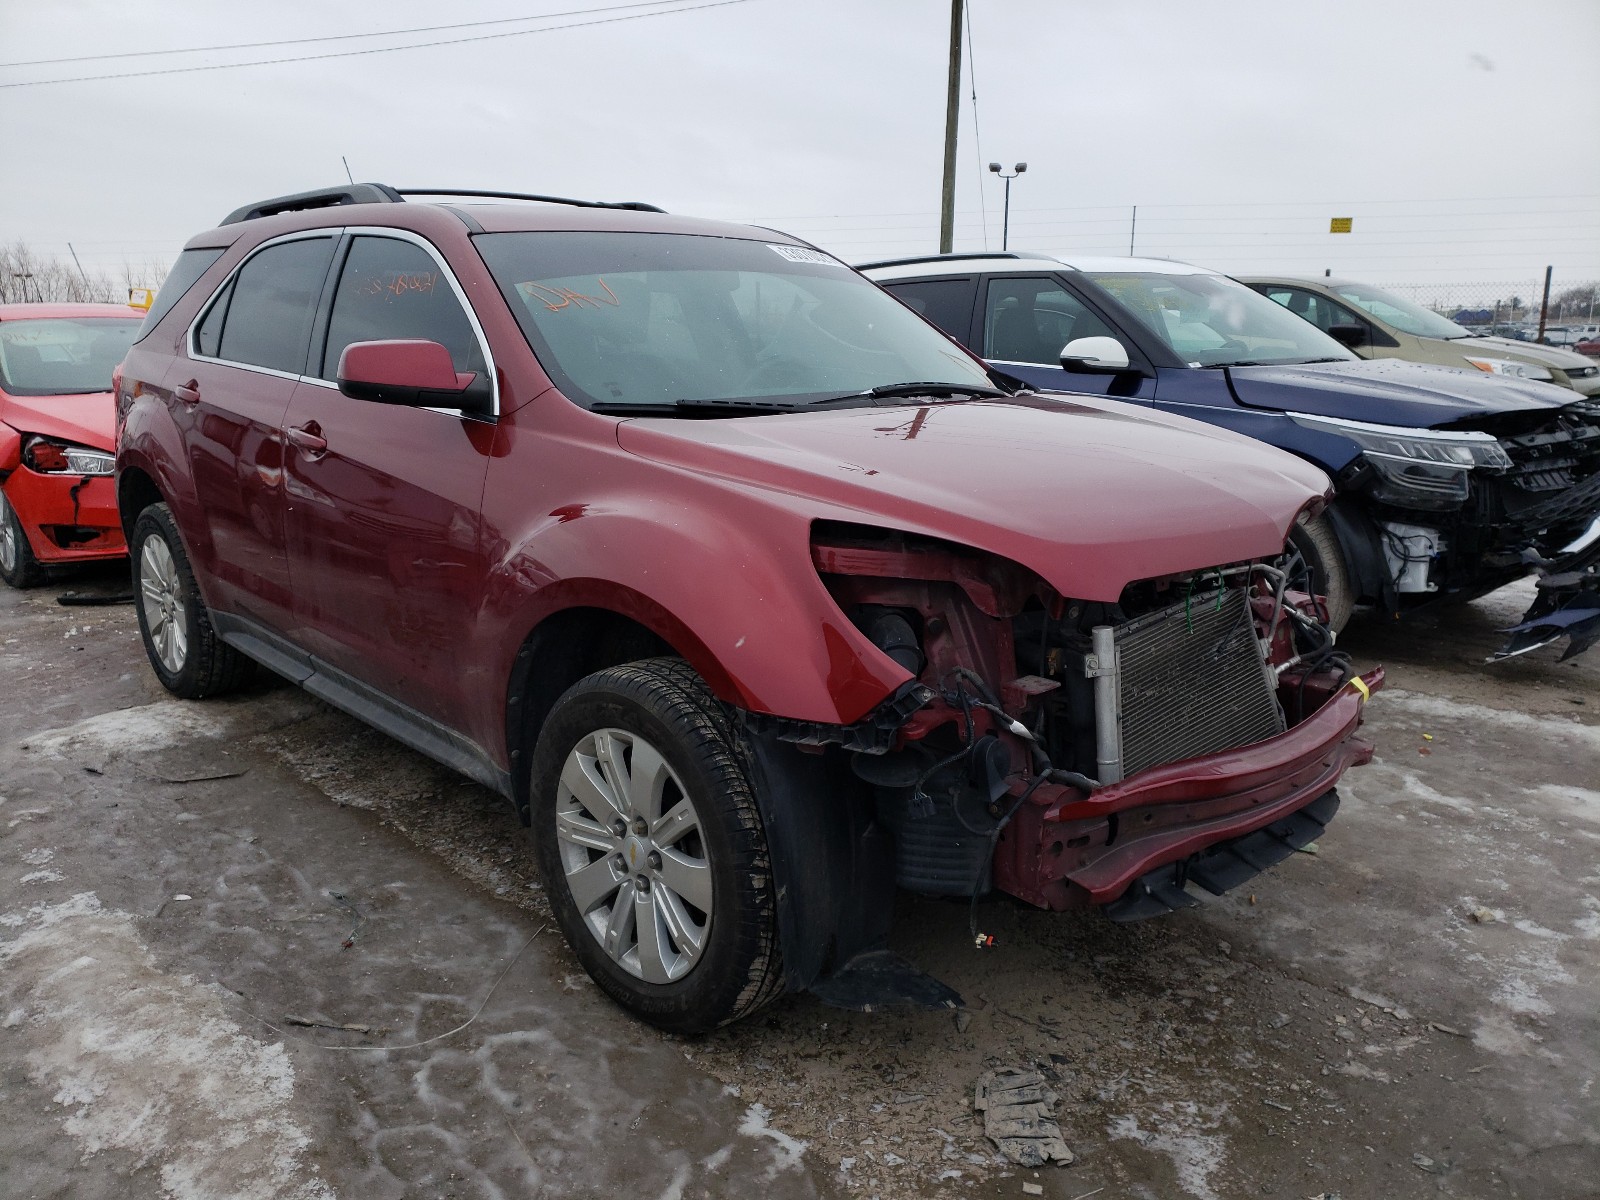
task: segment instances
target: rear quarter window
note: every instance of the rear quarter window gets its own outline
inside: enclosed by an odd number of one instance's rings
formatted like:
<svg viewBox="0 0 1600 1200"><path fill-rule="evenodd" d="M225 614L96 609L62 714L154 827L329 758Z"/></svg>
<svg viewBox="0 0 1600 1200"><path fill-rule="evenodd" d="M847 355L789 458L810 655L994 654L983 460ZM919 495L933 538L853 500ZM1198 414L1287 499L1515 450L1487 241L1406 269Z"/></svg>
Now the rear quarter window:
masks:
<svg viewBox="0 0 1600 1200"><path fill-rule="evenodd" d="M216 263L224 252L222 248L187 249L181 253L164 280L155 300L138 329L134 341L138 342L148 335L168 312L175 306L209 268Z"/></svg>

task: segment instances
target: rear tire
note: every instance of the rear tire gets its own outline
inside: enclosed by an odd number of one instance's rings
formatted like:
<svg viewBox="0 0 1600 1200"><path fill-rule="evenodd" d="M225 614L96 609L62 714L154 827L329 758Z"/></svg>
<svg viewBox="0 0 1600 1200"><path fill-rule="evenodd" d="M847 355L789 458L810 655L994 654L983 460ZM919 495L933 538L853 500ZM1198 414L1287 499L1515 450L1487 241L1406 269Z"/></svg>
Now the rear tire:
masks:
<svg viewBox="0 0 1600 1200"><path fill-rule="evenodd" d="M694 671L680 660L662 658L611 667L580 680L557 701L540 733L531 766L532 817L538 868L560 928L592 978L616 1002L652 1025L675 1034L700 1034L752 1014L781 992L783 976L770 857L753 789L736 752L736 735L726 713Z"/></svg>
<svg viewBox="0 0 1600 1200"><path fill-rule="evenodd" d="M1 489L0 492L0 578L13 588L22 589L34 587L45 581L45 569L37 560L26 537L20 518Z"/></svg>
<svg viewBox="0 0 1600 1200"><path fill-rule="evenodd" d="M1325 512L1308 521L1297 523L1289 535L1290 544L1299 552L1308 578L1291 579L1291 586L1300 587L1326 598L1328 626L1336 633L1342 631L1349 620L1354 607L1354 599L1347 565L1336 533Z"/></svg>
<svg viewBox="0 0 1600 1200"><path fill-rule="evenodd" d="M214 629L168 506L161 502L145 508L135 521L129 549L135 602L141 634L152 667L165 688L183 699L200 699L233 691L248 677L251 661L221 640Z"/></svg>

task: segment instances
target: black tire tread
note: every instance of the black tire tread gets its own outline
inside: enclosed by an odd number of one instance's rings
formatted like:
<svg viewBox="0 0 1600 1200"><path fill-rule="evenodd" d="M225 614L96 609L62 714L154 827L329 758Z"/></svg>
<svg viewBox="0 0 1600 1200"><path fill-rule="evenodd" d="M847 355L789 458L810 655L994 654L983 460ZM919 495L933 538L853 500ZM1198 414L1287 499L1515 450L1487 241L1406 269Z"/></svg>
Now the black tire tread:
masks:
<svg viewBox="0 0 1600 1200"><path fill-rule="evenodd" d="M197 700L223 695L240 687L252 673L252 661L221 639L215 631L208 608L201 597L190 562L168 505L158 502L143 509L135 520L129 552L131 574L140 629L152 667L165 687L180 698ZM146 535L141 532L149 524L168 544L188 598L189 648L184 670L173 677L161 666L151 644L140 594L139 556Z"/></svg>
<svg viewBox="0 0 1600 1200"><path fill-rule="evenodd" d="M605 690L629 700L677 727L691 753L696 753L722 783L726 800L722 810L733 818L733 867L753 883L756 903L741 914L740 942L752 947L747 974L735 997L721 1011L673 1016L640 1013L654 1024L678 1033L699 1034L744 1019L775 999L785 988L771 859L753 788L737 750L738 735L729 713L685 660L664 657L637 661L601 670L574 685L557 703L557 709L578 691ZM598 976L595 981L619 1003L632 1008L629 997ZM569 941L589 936L585 929L567 930ZM717 921L727 921L730 906L718 905ZM554 888L558 881L548 879L547 886Z"/></svg>
<svg viewBox="0 0 1600 1200"><path fill-rule="evenodd" d="M16 567L8 573L0 572L0 578L11 587L21 590L36 587L43 583L47 576L47 570L36 558L27 540L20 516L12 505L6 500L0 518L13 526L13 531L18 543L18 554Z"/></svg>
<svg viewBox="0 0 1600 1200"><path fill-rule="evenodd" d="M1348 568L1336 532L1325 514L1320 515L1296 526L1290 535L1315 573L1317 591L1325 597L1328 611L1328 625L1336 633L1343 631L1353 613L1354 603Z"/></svg>

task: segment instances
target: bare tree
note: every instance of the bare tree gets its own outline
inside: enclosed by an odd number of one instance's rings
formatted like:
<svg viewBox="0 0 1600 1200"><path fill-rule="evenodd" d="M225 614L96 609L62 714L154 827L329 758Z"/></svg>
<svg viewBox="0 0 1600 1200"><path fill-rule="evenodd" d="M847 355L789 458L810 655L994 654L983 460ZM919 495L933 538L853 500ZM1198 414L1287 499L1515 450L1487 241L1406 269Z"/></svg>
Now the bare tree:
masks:
<svg viewBox="0 0 1600 1200"><path fill-rule="evenodd" d="M140 264L124 263L119 279L103 271L85 273L72 261L42 256L25 243L19 241L0 246L0 302L125 302L132 287L157 289L166 275L166 266L146 261Z"/></svg>

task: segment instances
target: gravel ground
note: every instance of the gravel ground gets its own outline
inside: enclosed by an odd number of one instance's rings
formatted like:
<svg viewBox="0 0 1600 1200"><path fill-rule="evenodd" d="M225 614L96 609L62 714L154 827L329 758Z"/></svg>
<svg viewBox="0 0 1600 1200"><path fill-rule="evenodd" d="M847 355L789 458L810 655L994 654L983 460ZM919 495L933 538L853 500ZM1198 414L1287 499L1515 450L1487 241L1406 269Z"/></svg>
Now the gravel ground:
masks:
<svg viewBox="0 0 1600 1200"><path fill-rule="evenodd" d="M548 927L524 834L498 799L289 687L265 681L237 699L193 706L166 699L144 665L131 608L58 608L52 589L0 595L0 797L0 1074L13 1120L0 1133L0 1194L24 1196L732 1195L1018 1196L1037 1186L1049 1197L1524 1197L1545 1200L1600 1196L1600 1014L1600 655L1558 665L1552 650L1488 668L1481 661L1528 599L1522 587L1402 627L1358 622L1344 642L1360 664L1386 663L1391 686L1368 709L1378 760L1347 777L1342 810L1317 847L1202 908L1132 927L987 901L978 915L996 948L972 950L965 906L901 897L894 948L965 994L967 1014L850 1014L790 996L756 1019L697 1042L662 1037L623 1018L602 999ZM1047 1078L1075 1164L1033 1172L999 1162L970 1111L974 1079L991 1067L1029 1067ZM370 1033L284 1026L284 1013L369 1026ZM422 1050L396 1049L458 1026L482 1003L477 1023ZM93 572L66 585L115 592L121 577Z"/></svg>

